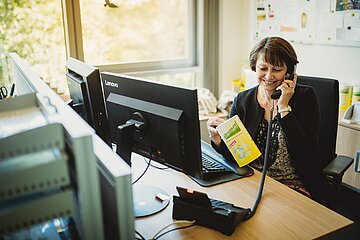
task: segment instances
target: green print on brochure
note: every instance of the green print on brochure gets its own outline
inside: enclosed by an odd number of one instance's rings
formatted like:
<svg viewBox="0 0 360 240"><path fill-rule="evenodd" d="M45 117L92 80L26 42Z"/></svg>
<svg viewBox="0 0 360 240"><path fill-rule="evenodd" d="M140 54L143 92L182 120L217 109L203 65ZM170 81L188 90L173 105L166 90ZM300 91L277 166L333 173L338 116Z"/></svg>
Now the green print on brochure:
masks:
<svg viewBox="0 0 360 240"><path fill-rule="evenodd" d="M232 127L224 134L224 138L227 140L236 134L236 133L241 132L241 130L239 126L236 122L234 122Z"/></svg>

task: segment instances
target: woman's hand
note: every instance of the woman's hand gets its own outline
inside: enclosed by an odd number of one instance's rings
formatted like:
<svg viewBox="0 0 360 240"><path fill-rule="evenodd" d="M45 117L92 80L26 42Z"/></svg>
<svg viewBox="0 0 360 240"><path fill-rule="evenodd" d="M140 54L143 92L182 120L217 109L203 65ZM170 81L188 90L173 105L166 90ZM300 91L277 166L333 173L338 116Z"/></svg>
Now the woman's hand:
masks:
<svg viewBox="0 0 360 240"><path fill-rule="evenodd" d="M217 130L216 131L216 127L225 121L223 118L218 117L214 116L215 117L210 117L207 122L207 127L209 134L209 138L214 142L216 146L219 146L221 142L221 138Z"/></svg>
<svg viewBox="0 0 360 240"><path fill-rule="evenodd" d="M294 93L297 80L297 74L294 74L294 79L292 80L285 79L279 87L276 88L279 89L280 89L282 93L277 103L278 108L281 109L286 108L288 105L290 100Z"/></svg>

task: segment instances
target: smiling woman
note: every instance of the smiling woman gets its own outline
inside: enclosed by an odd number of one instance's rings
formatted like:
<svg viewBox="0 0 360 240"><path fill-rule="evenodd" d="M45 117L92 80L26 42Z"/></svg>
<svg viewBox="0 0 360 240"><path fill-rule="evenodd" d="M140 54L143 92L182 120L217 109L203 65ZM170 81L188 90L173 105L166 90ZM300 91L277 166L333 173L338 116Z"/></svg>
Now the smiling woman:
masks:
<svg viewBox="0 0 360 240"><path fill-rule="evenodd" d="M318 139L320 128L320 117L318 101L314 89L304 85L296 85L297 79L296 73L292 81L285 75L294 71L294 67L298 62L296 53L290 43L280 37L267 37L257 43L250 53L250 67L256 74L258 86L239 93L235 99L231 110L230 117L237 114L263 154L249 165L260 171L264 168L263 160L266 138L270 137L269 155L267 175L295 190L324 204L329 204L330 199L330 188L320 166L315 166L318 150ZM213 146L230 161L234 161L224 142L219 139L215 127L223 121L217 118L211 118L208 122L208 129L211 134ZM272 110L275 114L271 126L272 131L270 136L266 134ZM275 100L270 97L277 88L282 93L279 99Z"/></svg>

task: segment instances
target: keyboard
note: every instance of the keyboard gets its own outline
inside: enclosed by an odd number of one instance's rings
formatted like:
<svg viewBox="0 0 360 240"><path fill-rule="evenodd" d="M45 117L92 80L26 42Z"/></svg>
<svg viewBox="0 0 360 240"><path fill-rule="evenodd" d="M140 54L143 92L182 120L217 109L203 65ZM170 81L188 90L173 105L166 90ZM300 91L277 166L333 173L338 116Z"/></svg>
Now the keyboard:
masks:
<svg viewBox="0 0 360 240"><path fill-rule="evenodd" d="M253 170L248 167L239 167L235 161L234 162L226 161L223 156L218 153L213 149L211 145L208 144L201 140L201 149L202 165L202 169L204 180L208 180L212 178L220 178L225 175L234 174L238 176L249 176L253 174Z"/></svg>
<svg viewBox="0 0 360 240"><path fill-rule="evenodd" d="M202 169L203 173L221 173L228 172L228 171L223 165L211 158L210 158L203 154L202 157Z"/></svg>

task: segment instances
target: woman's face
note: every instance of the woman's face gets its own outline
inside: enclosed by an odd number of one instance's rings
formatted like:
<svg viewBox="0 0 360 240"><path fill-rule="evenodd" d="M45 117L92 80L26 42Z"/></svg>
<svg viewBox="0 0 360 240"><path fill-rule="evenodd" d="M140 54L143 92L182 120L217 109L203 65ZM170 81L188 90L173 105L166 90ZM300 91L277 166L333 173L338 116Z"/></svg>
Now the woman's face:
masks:
<svg viewBox="0 0 360 240"><path fill-rule="evenodd" d="M262 56L260 56L257 61L256 66L256 73L258 84L265 90L270 92L271 93L283 82L287 71L287 67L284 63L283 66L274 66L269 63L265 62Z"/></svg>

